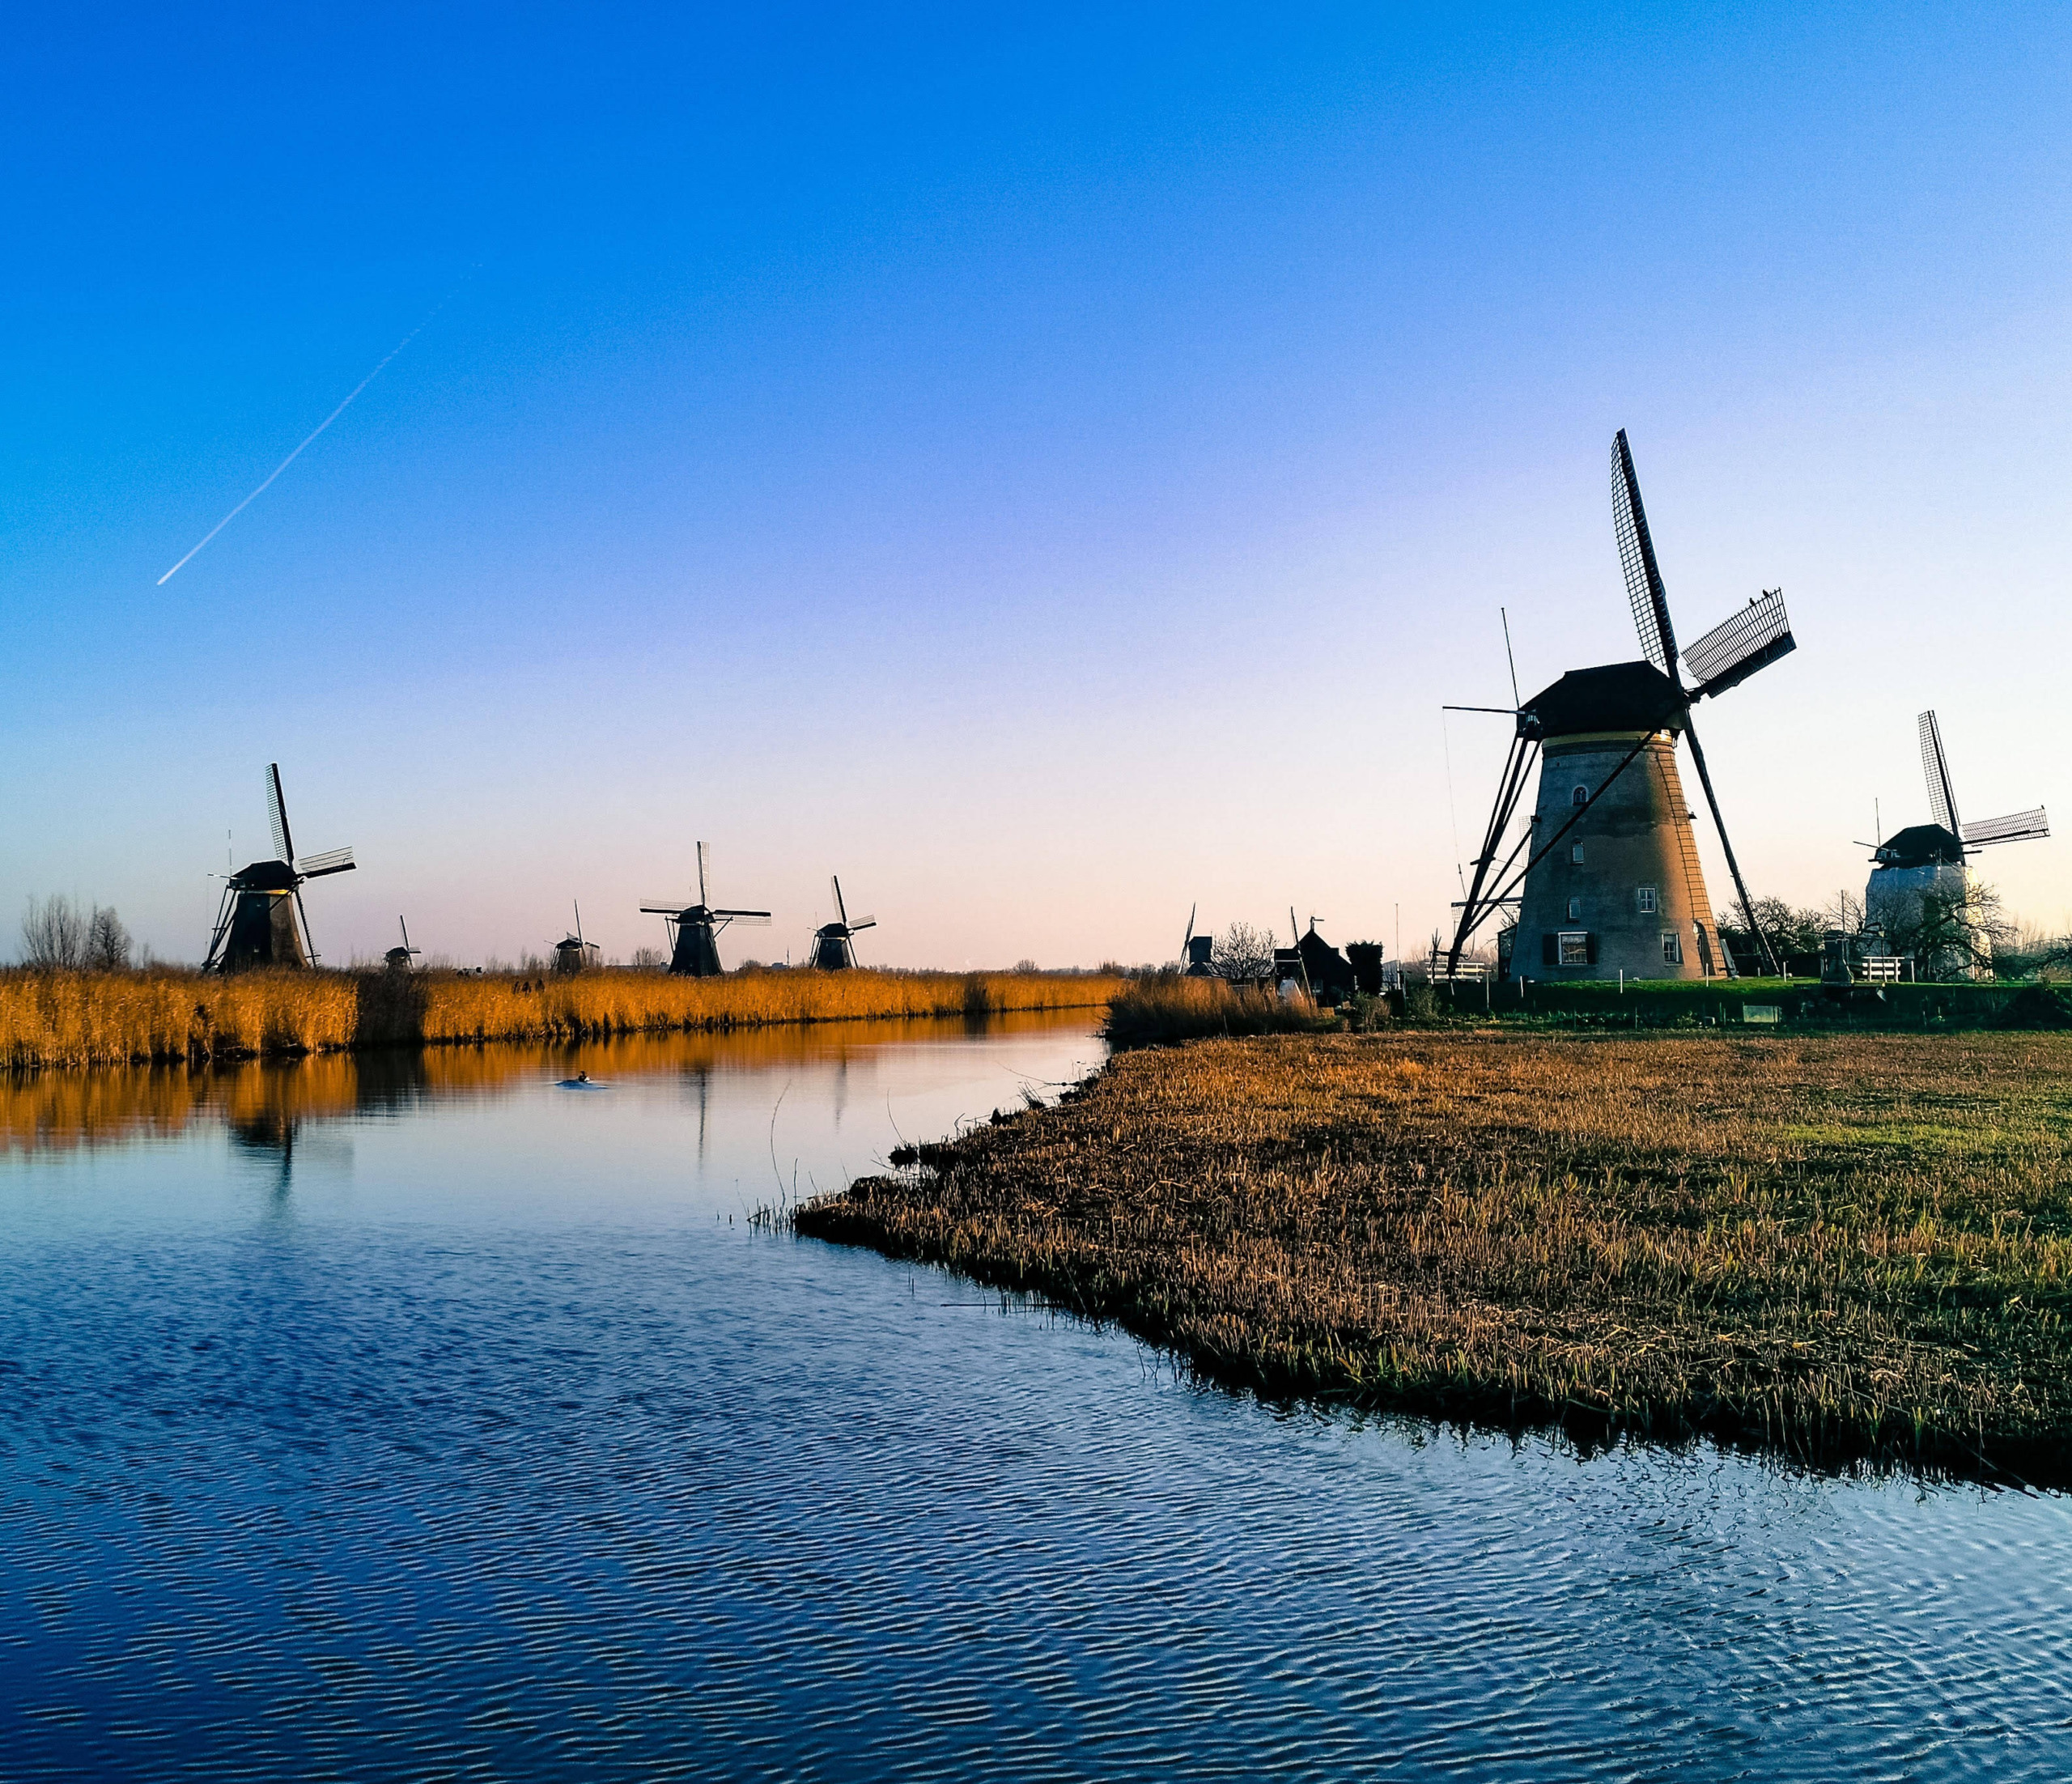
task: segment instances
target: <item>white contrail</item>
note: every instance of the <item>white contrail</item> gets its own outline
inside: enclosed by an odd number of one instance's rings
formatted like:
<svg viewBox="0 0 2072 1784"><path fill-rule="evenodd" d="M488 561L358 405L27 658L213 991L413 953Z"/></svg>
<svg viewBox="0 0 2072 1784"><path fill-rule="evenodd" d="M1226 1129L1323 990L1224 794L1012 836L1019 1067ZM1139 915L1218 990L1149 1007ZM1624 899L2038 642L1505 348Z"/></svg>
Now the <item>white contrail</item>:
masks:
<svg viewBox="0 0 2072 1784"><path fill-rule="evenodd" d="M435 316L444 301L400 341L298 446L252 491L237 504L195 546L156 581L160 587L195 556L234 519L287 469L308 445L325 431Z"/></svg>

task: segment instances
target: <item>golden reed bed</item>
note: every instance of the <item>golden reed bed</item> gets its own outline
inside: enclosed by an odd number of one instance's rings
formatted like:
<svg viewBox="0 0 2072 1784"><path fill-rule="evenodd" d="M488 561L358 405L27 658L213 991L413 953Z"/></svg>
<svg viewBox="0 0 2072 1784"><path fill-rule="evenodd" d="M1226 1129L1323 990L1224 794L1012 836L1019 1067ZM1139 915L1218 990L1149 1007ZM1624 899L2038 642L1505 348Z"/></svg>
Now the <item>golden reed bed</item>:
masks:
<svg viewBox="0 0 2072 1784"><path fill-rule="evenodd" d="M666 1030L714 1030L817 1022L994 1013L1105 1005L1123 982L1105 975L1068 974L749 971L700 980L651 972L604 971L575 975L482 975L264 971L219 978L184 973L0 972L0 1066L23 1069L316 1052L378 1045L590 1038Z"/></svg>
<svg viewBox="0 0 2072 1784"><path fill-rule="evenodd" d="M1178 1349L1212 1378L1484 1421L1684 1438L1700 1432L1824 1463L1869 1458L2072 1485L2072 1035L1996 1034L1647 1038L1432 1034L1223 1040L1120 1055L1080 1094L921 1153L921 1171L865 1181L796 1213L798 1231L949 1265L987 1282L1031 1291Z"/></svg>

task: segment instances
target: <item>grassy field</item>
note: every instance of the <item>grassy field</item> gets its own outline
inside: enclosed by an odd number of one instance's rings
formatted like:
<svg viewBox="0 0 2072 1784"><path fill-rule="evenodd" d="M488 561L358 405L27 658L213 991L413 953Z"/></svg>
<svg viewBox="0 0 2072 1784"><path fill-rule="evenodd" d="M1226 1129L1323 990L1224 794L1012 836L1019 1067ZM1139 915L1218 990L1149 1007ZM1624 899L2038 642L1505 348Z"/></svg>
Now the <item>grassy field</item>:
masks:
<svg viewBox="0 0 2072 1784"><path fill-rule="evenodd" d="M0 971L0 1064L16 1070L325 1051L380 1045L575 1039L670 1030L715 1030L828 1021L936 1017L1103 1006L1122 984L1114 977L1068 974L745 971L703 980L649 972L605 971L573 975L479 975L270 971L207 977L189 972L84 972Z"/></svg>
<svg viewBox="0 0 2072 1784"><path fill-rule="evenodd" d="M1559 1425L1592 1442L1616 1431L1769 1447L1824 1466L1867 1460L2072 1485L2072 1037L2050 1034L1590 1036L1485 1032L1227 1039L1124 1054L1059 1107L1029 1111L922 1154L923 1168L807 1204L799 1231L949 1265L1174 1345L1212 1378L1508 1425Z"/></svg>

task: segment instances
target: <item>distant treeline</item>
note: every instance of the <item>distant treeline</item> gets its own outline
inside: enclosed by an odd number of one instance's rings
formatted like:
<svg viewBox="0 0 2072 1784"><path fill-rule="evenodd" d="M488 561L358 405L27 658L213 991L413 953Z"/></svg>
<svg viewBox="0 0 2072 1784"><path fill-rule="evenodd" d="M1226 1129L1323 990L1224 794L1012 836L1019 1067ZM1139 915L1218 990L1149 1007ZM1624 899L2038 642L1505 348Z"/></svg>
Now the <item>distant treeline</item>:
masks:
<svg viewBox="0 0 2072 1784"><path fill-rule="evenodd" d="M317 1052L373 1046L591 1038L673 1030L713 1030L841 1020L933 1017L1104 1006L1124 983L1119 976L1088 973L746 971L703 979L635 971L598 971L567 975L268 971L217 977L182 971L111 971L16 970L0 972L0 1064L18 1069Z"/></svg>

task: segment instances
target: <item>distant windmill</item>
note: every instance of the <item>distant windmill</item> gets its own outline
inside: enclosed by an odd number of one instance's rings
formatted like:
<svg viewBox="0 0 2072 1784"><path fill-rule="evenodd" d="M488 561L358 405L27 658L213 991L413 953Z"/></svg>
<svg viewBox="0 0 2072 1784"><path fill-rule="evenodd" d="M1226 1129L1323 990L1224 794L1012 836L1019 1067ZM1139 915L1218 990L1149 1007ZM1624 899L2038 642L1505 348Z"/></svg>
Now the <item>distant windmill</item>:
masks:
<svg viewBox="0 0 2072 1784"><path fill-rule="evenodd" d="M1616 541L1645 660L1570 671L1515 710L1515 734L1446 963L1454 972L1476 929L1496 911L1518 904L1513 971L1559 979L1709 977L1734 963L1715 952L1716 933L1676 761L1677 734L1688 740L1745 917L1772 971L1777 962L1757 924L1690 715L1696 701L1722 694L1796 648L1780 591L1768 590L1679 654L1625 432L1613 441L1611 466ZM1536 809L1527 828L1506 848L1505 839L1536 754L1541 767ZM1679 661L1698 682L1686 688Z"/></svg>
<svg viewBox="0 0 2072 1784"><path fill-rule="evenodd" d="M723 971L716 947L716 934L732 921L751 926L766 926L771 919L769 911L715 907L711 905L708 890L709 856L707 844L702 840L696 843L698 869L698 898L693 904L664 897L643 902L640 907L643 913L664 915L671 945L670 972L693 976L715 976Z"/></svg>
<svg viewBox="0 0 2072 1784"><path fill-rule="evenodd" d="M1195 924L1199 907L1197 903L1191 907L1181 958L1184 975L1193 977L1215 976L1211 958L1215 942L1212 936L1195 934Z"/></svg>
<svg viewBox="0 0 2072 1784"><path fill-rule="evenodd" d="M422 953L409 943L406 924L399 915L399 928L401 936L401 945L388 949L384 958L386 966L392 971L410 971L414 957Z"/></svg>
<svg viewBox="0 0 2072 1784"><path fill-rule="evenodd" d="M1968 823L1960 819L1936 715L1932 709L1920 714L1917 720L1921 752L1933 822L1905 827L1876 844L1866 898L1866 917L1889 933L1903 932L1919 922L1924 898L1932 894L1961 903L1968 891L1968 856L1988 846L2049 836L2047 810L2042 807Z"/></svg>
<svg viewBox="0 0 2072 1784"><path fill-rule="evenodd" d="M830 883L839 919L820 927L815 932L808 964L811 967L826 971L854 969L857 964L851 939L855 932L876 925L874 917L848 920L838 877L831 876Z"/></svg>
<svg viewBox="0 0 2072 1784"><path fill-rule="evenodd" d="M597 968L601 965L601 949L595 944L586 942L582 935L579 901L571 901L576 927L554 947L554 971L563 973L574 973Z"/></svg>
<svg viewBox="0 0 2072 1784"><path fill-rule="evenodd" d="M350 847L298 860L294 852L278 763L269 765L264 777L274 859L253 863L229 875L203 970L230 972L265 965L305 969L317 958L310 951L300 888L307 880L355 869Z"/></svg>

